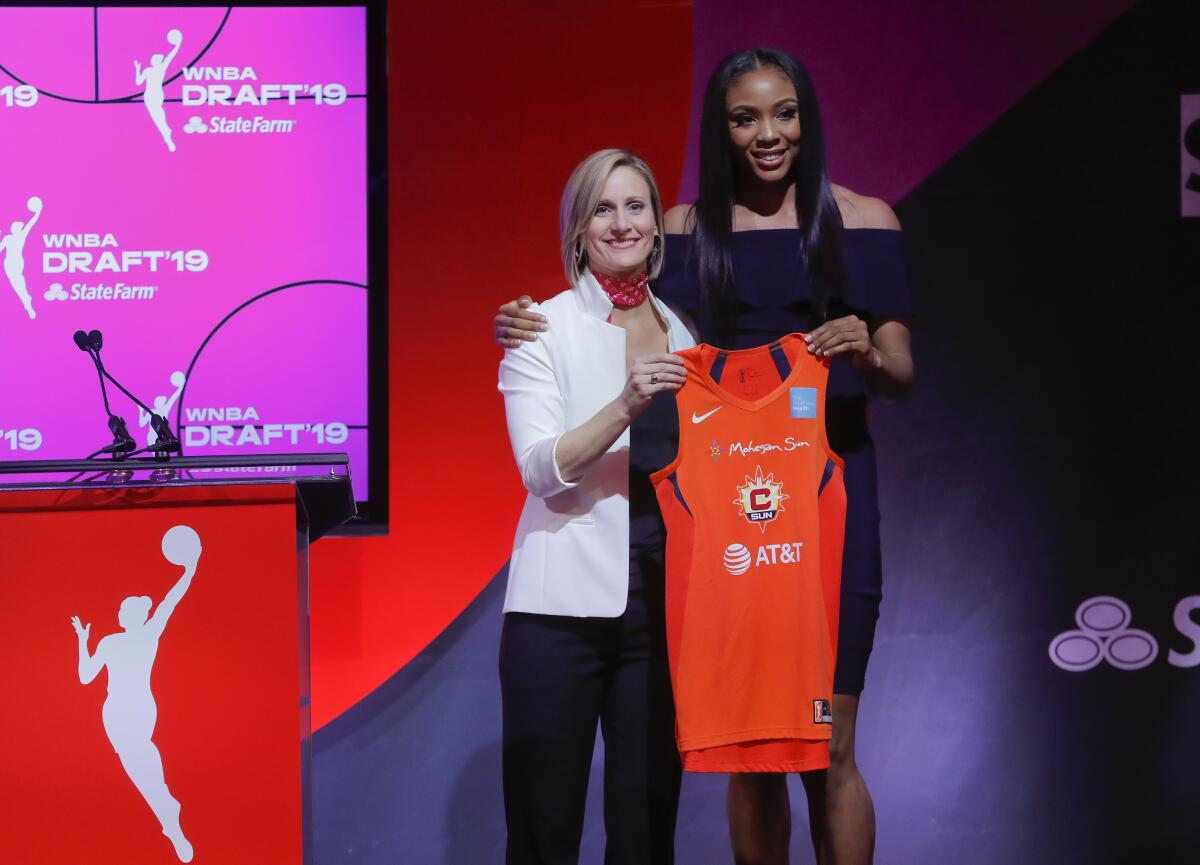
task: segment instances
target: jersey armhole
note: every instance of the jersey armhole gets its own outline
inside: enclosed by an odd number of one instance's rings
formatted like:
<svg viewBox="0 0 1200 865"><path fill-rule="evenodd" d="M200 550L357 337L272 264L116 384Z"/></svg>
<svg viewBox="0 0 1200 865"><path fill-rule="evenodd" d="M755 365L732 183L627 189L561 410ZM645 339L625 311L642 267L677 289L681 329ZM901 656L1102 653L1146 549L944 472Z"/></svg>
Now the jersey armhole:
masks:
<svg viewBox="0 0 1200 865"><path fill-rule="evenodd" d="M822 405L818 429L821 446L828 457L833 460L838 467L844 471L845 467L844 459L832 449L827 436L827 416L826 403L828 399L830 366L828 359L824 362L825 370L825 380L823 384Z"/></svg>
<svg viewBox="0 0 1200 865"><path fill-rule="evenodd" d="M675 457L664 467L653 472L649 476L651 482L656 484L667 477L678 469L682 456L680 447L677 445Z"/></svg>

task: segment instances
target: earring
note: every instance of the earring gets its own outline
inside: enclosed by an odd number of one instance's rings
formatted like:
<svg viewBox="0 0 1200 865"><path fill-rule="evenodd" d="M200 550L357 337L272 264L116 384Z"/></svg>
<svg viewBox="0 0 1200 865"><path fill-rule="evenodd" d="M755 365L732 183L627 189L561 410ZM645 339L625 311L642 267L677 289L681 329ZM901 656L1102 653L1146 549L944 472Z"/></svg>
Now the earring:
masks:
<svg viewBox="0 0 1200 865"><path fill-rule="evenodd" d="M574 256L576 264L581 267L583 265L585 254L582 243L577 241L575 248Z"/></svg>

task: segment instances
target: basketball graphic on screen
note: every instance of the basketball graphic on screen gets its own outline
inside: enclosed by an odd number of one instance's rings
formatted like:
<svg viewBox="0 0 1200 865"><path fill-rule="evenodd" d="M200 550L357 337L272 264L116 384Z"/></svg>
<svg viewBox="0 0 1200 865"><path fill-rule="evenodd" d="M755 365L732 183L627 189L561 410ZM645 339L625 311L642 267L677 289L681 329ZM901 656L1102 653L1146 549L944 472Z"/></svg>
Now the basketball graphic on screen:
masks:
<svg viewBox="0 0 1200 865"><path fill-rule="evenodd" d="M14 83L25 83L37 87L42 97L77 102L107 102L140 101L145 87L134 84L131 60L137 57L144 67L155 52L165 55L187 42L188 50L174 59L163 82L164 86L177 85L182 69L202 60L220 42L220 34L231 12L226 7L206 8L27 8L0 8L0 65ZM167 97L178 95L168 91Z"/></svg>
<svg viewBox="0 0 1200 865"><path fill-rule="evenodd" d="M313 383L365 380L367 359L364 345L346 346L342 338L352 320L365 315L366 293L360 285L314 282L272 290L238 310L211 334L191 364L183 397L174 408L176 425L187 455L255 454L284 451L311 452L326 450L345 450L356 464L365 459L367 444L365 405L350 413L335 387L314 392ZM366 491L366 477L354 477L355 489ZM238 369L254 369L254 377L235 374Z"/></svg>
<svg viewBox="0 0 1200 865"><path fill-rule="evenodd" d="M42 199L37 196L32 196L28 199L27 206L32 213L40 213L42 209L43 205Z"/></svg>

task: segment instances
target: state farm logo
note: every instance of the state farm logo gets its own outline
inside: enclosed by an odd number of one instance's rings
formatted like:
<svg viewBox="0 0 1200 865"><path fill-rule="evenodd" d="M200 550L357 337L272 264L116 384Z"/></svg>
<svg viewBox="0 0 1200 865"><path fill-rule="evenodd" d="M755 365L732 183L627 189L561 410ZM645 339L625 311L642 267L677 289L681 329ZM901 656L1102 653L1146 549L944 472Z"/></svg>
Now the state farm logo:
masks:
<svg viewBox="0 0 1200 865"><path fill-rule="evenodd" d="M1080 629L1066 631L1056 636L1049 646L1050 658L1055 665L1065 670L1078 672L1088 670L1105 661L1122 670L1136 670L1146 667L1157 657L1159 649L1157 640L1146 631L1129 627L1132 617L1130 607L1121 599L1110 596L1097 596L1086 600L1077 607L1075 618Z"/></svg>
<svg viewBox="0 0 1200 865"><path fill-rule="evenodd" d="M783 564L795 564L800 562L804 543L797 541L788 543L776 543L759 545L755 554L751 554L750 550L742 544L730 544L726 548L723 555L723 565L730 575L739 576L747 572L752 567L770 567Z"/></svg>
<svg viewBox="0 0 1200 865"><path fill-rule="evenodd" d="M1129 627L1132 617L1130 607L1121 599L1110 596L1096 596L1083 601L1077 609L1075 619L1080 628L1059 633L1049 645L1049 656L1054 664L1064 670L1079 672L1094 668L1104 661L1122 670L1138 670L1149 666L1158 656L1159 644L1156 638L1146 631ZM1200 595L1191 595L1181 599L1175 606L1173 620L1178 636L1191 642L1191 649L1185 652L1171 649L1167 652L1167 663L1178 668L1200 667L1200 622L1193 617L1200 609Z"/></svg>
<svg viewBox="0 0 1200 865"><path fill-rule="evenodd" d="M284 105L294 107L302 103L320 106L343 106L351 98L345 85L335 82L303 83L263 82L253 66L187 66L180 71L184 80L181 103L185 107L219 107L223 108L252 106L267 110L282 110ZM194 135L229 135L291 134L297 127L298 119L260 115L250 117L215 114L206 118L192 113L183 127L183 133Z"/></svg>
<svg viewBox="0 0 1200 865"><path fill-rule="evenodd" d="M1180 123L1181 135L1181 215L1185 217L1200 217L1200 94L1182 94Z"/></svg>

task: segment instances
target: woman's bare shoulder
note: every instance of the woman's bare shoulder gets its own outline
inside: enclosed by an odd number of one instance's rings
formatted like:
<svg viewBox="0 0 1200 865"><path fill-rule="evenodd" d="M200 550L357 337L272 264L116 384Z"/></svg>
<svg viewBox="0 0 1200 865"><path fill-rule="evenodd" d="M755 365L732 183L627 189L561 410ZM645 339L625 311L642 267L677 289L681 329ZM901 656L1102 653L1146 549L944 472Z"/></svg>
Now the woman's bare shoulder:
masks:
<svg viewBox="0 0 1200 865"><path fill-rule="evenodd" d="M833 184L832 190L840 211L844 227L848 229L865 228L899 230L901 226L892 208L881 199L858 194L846 188Z"/></svg>
<svg viewBox="0 0 1200 865"><path fill-rule="evenodd" d="M692 233L695 223L694 205L688 204L680 204L668 209L664 215L665 228L668 234L688 234Z"/></svg>

